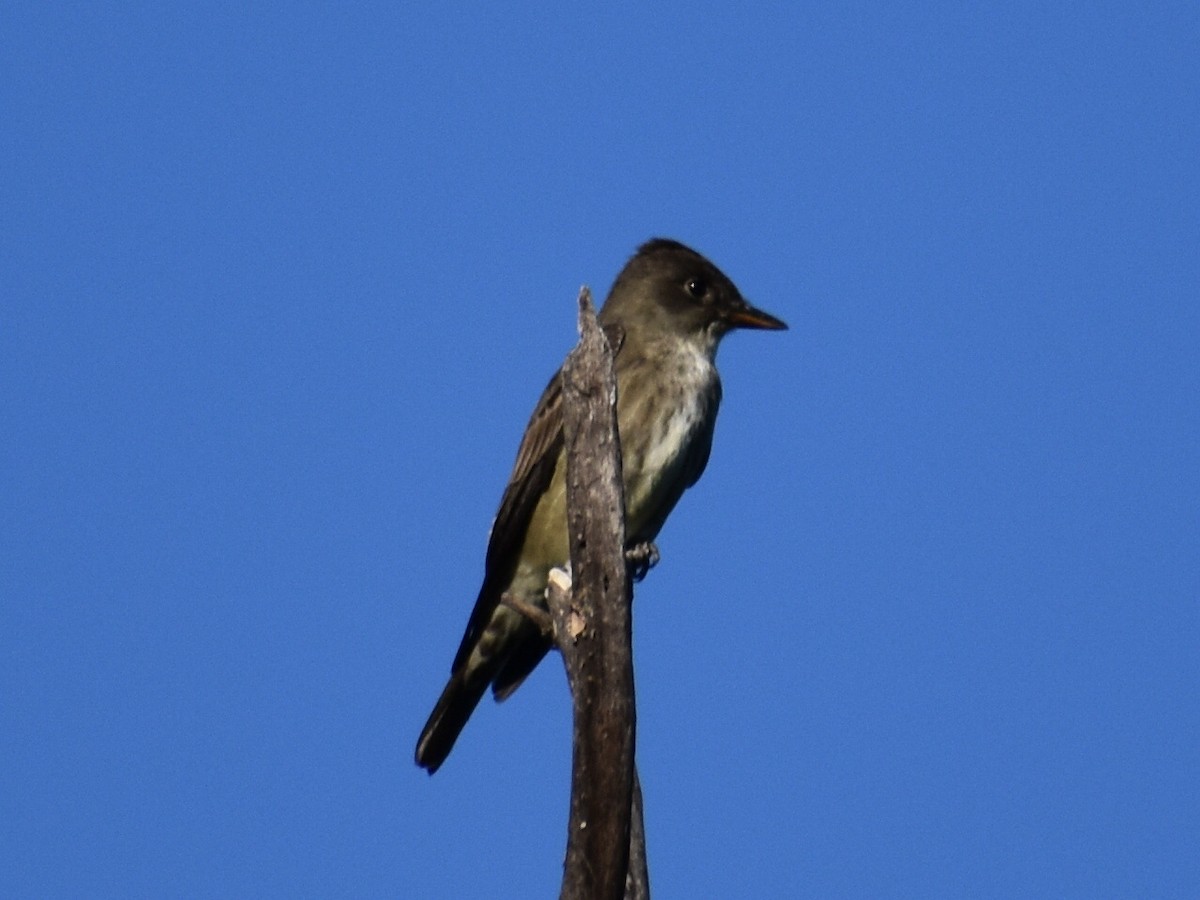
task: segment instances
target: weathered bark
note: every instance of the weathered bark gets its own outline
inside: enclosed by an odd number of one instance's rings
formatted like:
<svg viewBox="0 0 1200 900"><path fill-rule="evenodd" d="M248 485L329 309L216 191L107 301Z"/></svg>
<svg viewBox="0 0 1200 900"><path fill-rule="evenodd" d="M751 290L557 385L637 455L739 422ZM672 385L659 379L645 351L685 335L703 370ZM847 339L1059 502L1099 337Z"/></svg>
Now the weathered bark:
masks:
<svg viewBox="0 0 1200 900"><path fill-rule="evenodd" d="M571 900L625 897L631 857L631 818L634 788L635 711L631 643L631 587L625 560L625 525L620 451L616 423L616 388L612 349L599 325L586 287L580 294L580 344L567 358L562 372L564 437L567 460L567 499L571 568L570 588L552 579L549 602L573 697L574 731L570 825L561 897ZM633 850L636 867L630 885L636 891L646 884L644 845ZM640 802L636 832L641 834Z"/></svg>
<svg viewBox="0 0 1200 900"><path fill-rule="evenodd" d="M625 900L649 900L649 879L645 843L645 835L643 817L643 802L640 781L635 763L633 774L633 783L630 836L630 852L626 882Z"/></svg>

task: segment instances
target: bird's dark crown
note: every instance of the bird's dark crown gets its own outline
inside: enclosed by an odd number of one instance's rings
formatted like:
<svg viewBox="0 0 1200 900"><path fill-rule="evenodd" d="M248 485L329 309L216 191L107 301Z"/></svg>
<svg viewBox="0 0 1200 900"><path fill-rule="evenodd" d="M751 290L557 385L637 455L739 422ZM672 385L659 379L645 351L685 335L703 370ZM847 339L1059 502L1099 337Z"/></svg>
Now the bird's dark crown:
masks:
<svg viewBox="0 0 1200 900"><path fill-rule="evenodd" d="M652 331L666 329L687 332L715 328L722 332L723 316L728 310L746 305L739 292L729 278L701 254L674 240L656 237L642 245L617 277L605 306L604 319Z"/></svg>

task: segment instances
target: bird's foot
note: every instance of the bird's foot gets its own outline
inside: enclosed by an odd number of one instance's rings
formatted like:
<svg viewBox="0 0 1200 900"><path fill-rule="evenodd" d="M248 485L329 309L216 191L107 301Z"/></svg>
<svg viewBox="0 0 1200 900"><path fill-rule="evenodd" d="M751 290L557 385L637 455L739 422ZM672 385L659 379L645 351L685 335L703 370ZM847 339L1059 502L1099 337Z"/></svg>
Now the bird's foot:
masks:
<svg viewBox="0 0 1200 900"><path fill-rule="evenodd" d="M634 582L640 582L660 560L660 554L656 545L651 541L637 543L631 546L626 550L625 554L630 576Z"/></svg>

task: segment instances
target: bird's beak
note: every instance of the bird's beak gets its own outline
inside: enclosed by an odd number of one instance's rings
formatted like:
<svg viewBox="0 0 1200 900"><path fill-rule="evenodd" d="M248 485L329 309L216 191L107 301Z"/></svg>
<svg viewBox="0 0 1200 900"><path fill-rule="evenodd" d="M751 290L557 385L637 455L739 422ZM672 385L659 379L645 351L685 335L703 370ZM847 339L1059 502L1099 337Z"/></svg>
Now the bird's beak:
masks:
<svg viewBox="0 0 1200 900"><path fill-rule="evenodd" d="M727 314L727 319L733 327L770 330L785 330L789 327L781 320L767 313L748 304L744 304L735 308Z"/></svg>

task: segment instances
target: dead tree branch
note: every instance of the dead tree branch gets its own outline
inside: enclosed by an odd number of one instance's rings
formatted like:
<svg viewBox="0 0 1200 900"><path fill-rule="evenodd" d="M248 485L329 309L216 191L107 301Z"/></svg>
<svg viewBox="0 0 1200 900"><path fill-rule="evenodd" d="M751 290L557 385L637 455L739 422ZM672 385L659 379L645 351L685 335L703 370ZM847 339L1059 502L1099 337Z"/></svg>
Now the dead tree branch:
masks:
<svg viewBox="0 0 1200 900"><path fill-rule="evenodd" d="M586 287L580 292L580 342L562 369L563 411L572 587L551 580L549 602L573 697L574 733L570 822L562 894L568 900L621 900L628 886L634 896L647 897L644 843L631 850L631 814L633 810L635 718L631 636L631 588L625 557L625 526L620 449L616 425L616 386L612 350L598 322ZM641 839L640 802L634 833ZM636 872L629 872L632 854Z"/></svg>

